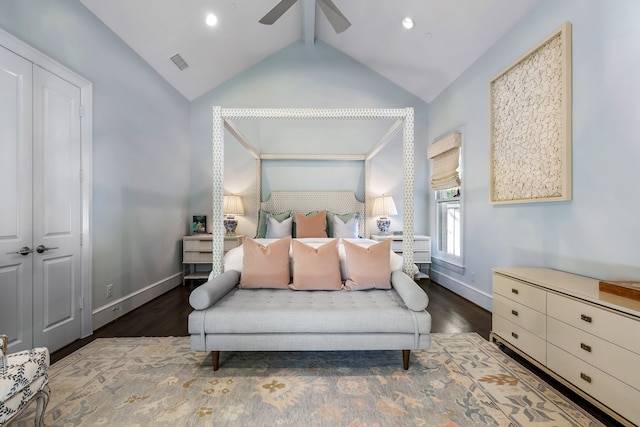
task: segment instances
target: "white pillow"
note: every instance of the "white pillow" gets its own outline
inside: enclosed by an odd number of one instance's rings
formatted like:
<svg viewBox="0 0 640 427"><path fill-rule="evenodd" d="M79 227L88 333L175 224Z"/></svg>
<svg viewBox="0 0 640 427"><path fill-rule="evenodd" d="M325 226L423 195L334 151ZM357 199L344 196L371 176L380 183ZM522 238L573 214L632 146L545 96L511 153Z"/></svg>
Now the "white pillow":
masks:
<svg viewBox="0 0 640 427"><path fill-rule="evenodd" d="M356 215L352 219L345 223L338 215L333 215L333 238L358 238L359 224L359 219Z"/></svg>
<svg viewBox="0 0 640 427"><path fill-rule="evenodd" d="M268 214L267 219L267 225L266 234L265 238L272 238L277 239L292 235L292 227L293 217L286 218L281 223L270 214Z"/></svg>

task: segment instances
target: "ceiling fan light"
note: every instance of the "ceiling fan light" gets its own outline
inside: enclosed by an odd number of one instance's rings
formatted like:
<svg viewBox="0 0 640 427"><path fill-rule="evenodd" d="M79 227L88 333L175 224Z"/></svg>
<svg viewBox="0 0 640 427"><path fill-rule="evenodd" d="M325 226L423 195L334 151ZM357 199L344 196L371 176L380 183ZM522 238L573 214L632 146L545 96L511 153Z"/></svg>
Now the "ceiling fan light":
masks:
<svg viewBox="0 0 640 427"><path fill-rule="evenodd" d="M218 20L217 16L211 13L207 15L205 21L208 26L214 26L217 24Z"/></svg>
<svg viewBox="0 0 640 427"><path fill-rule="evenodd" d="M402 25L407 29L412 29L414 26L414 22L412 18L410 17L405 17L402 22Z"/></svg>

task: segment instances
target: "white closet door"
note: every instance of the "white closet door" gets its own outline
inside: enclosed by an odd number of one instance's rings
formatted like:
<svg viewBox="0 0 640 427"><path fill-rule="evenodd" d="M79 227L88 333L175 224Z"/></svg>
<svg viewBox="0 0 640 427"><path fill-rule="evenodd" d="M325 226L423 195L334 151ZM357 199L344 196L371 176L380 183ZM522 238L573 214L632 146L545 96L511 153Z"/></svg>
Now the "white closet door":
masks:
<svg viewBox="0 0 640 427"><path fill-rule="evenodd" d="M53 351L81 337L81 175L80 130L80 89L46 70L33 66L33 118L35 126L33 132L33 245L34 293L33 297L34 341L37 346L46 346Z"/></svg>
<svg viewBox="0 0 640 427"><path fill-rule="evenodd" d="M32 335L32 298L33 282L32 278L33 256L29 251L32 247L32 77L32 63L5 49L0 46L0 332L9 335L11 352L31 348L33 340ZM20 254L21 248L25 248L24 255Z"/></svg>

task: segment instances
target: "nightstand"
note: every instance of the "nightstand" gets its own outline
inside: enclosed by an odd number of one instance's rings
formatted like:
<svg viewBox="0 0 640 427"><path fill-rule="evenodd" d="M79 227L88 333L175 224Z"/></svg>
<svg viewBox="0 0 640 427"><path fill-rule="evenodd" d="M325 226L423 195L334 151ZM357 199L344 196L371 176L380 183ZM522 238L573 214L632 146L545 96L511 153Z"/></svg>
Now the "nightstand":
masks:
<svg viewBox="0 0 640 427"><path fill-rule="evenodd" d="M183 285L185 285L187 280L206 280L211 272L213 246L211 234L196 234L183 237ZM232 249L241 245L245 236L238 234L234 235L224 235L224 253ZM208 270L199 270L198 266L209 266Z"/></svg>
<svg viewBox="0 0 640 427"><path fill-rule="evenodd" d="M430 280L431 262L431 240L430 236L420 235L414 235L414 243L413 247L414 255L414 264L428 264L428 273L419 272L415 277L419 279L425 278ZM404 235L395 235L391 234L389 235L371 235L371 240L382 241L387 239L391 239L391 250L396 253L402 256Z"/></svg>

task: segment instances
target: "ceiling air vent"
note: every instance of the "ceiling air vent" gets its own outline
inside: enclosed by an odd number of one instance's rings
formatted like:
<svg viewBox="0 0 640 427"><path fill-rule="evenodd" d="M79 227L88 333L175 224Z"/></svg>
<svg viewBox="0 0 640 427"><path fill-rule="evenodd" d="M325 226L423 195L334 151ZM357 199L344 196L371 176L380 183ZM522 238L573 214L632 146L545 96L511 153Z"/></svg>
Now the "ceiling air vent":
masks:
<svg viewBox="0 0 640 427"><path fill-rule="evenodd" d="M176 54L170 58L173 62L181 71L189 67L189 66L186 62L181 56L180 54Z"/></svg>

